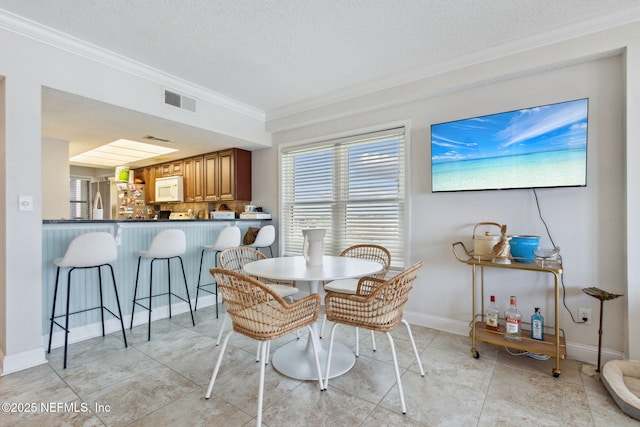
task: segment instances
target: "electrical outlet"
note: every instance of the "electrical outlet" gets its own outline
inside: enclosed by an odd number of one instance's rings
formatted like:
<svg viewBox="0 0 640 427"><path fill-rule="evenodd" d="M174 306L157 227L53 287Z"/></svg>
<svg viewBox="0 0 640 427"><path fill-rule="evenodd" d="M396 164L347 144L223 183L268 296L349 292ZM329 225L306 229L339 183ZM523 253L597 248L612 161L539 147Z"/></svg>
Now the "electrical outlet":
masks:
<svg viewBox="0 0 640 427"><path fill-rule="evenodd" d="M584 322L584 324L590 325L591 323L591 309L581 308L579 308L579 314L578 312L579 322Z"/></svg>

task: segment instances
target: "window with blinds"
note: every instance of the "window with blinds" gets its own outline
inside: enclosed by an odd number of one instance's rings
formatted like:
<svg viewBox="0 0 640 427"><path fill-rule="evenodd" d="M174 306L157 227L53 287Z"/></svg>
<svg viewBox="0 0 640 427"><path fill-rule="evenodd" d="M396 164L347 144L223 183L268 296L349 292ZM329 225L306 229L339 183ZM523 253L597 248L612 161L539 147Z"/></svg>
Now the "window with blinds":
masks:
<svg viewBox="0 0 640 427"><path fill-rule="evenodd" d="M301 230L309 228L326 228L325 255L336 255L349 246L366 243L378 244L387 248L392 255L392 268L404 268L405 260L405 130L404 127L305 145L283 148L281 152L281 223L283 239L280 245L282 255L298 255L302 253L303 238Z"/></svg>
<svg viewBox="0 0 640 427"><path fill-rule="evenodd" d="M70 180L70 219L90 219L89 216L90 180L85 178L75 178L73 176Z"/></svg>

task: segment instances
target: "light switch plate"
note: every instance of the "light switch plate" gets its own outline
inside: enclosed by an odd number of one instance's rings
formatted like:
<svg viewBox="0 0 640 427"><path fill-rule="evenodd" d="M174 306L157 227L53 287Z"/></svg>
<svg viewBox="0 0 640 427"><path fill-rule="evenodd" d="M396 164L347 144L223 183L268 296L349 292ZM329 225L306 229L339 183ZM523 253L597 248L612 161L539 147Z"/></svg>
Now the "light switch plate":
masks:
<svg viewBox="0 0 640 427"><path fill-rule="evenodd" d="M18 208L19 206L19 211L33 211L33 197L31 196L19 196L19 203Z"/></svg>

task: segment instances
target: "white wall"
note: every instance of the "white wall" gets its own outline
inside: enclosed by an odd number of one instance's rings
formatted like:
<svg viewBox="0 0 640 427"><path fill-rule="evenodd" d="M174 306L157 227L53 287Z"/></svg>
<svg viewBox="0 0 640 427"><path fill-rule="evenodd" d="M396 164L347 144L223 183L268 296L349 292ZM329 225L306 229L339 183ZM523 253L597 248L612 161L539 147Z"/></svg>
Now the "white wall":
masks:
<svg viewBox="0 0 640 427"><path fill-rule="evenodd" d="M274 148L254 153L254 194L262 195L261 205L278 212L277 171L268 166L276 164L278 145L329 137L399 121L410 121L410 262L424 260L425 264L406 308L406 317L416 323L466 334L471 311L471 270L453 258L450 243L461 240L470 247L473 224L487 220L507 224L511 233L542 235L542 245L550 246L544 226L539 218L533 194L530 190L436 194L430 192L429 126L434 123L585 97L590 98L588 163L588 184L586 188L538 189L541 211L556 244L561 247L565 270L566 304L576 318L579 306L592 309L594 321L590 326L574 324L568 311L561 306L560 321L566 335L570 356L592 362L596 360L599 301L582 293L582 287L596 286L611 292L627 294L633 284L628 281L625 243L628 197L625 169L630 162L625 124L629 80L637 79L638 72L632 73L626 55L629 49L638 49L640 26L634 25L515 55L420 81L409 85L318 109L295 117L280 118L272 122ZM520 309L527 318L536 306L542 306L548 325L553 325L553 281L543 275L499 270L485 272L487 292L495 293L503 310L511 293L518 296ZM627 312L640 306L637 296L630 301L626 296L606 303L603 342L603 359L628 356L640 358L640 353L632 351L638 340L627 333Z"/></svg>
<svg viewBox="0 0 640 427"><path fill-rule="evenodd" d="M5 79L0 76L0 128L3 132L0 132L0 165L6 164L7 158L6 133L6 100ZM0 260L0 313L7 313L8 309L7 283L2 280L7 276L6 260ZM6 351L8 320L6 315L0 315L0 357L4 359ZM7 244L6 225L0 228L0 253L6 254ZM6 185L0 185L0 212L4 212L7 210L6 195ZM0 175L0 182L6 183L5 175Z"/></svg>
<svg viewBox="0 0 640 427"><path fill-rule="evenodd" d="M42 156L43 160L41 168L42 172L42 217L45 219L69 219L70 212L69 201L70 197L69 190L69 145L67 141L43 138L42 143Z"/></svg>

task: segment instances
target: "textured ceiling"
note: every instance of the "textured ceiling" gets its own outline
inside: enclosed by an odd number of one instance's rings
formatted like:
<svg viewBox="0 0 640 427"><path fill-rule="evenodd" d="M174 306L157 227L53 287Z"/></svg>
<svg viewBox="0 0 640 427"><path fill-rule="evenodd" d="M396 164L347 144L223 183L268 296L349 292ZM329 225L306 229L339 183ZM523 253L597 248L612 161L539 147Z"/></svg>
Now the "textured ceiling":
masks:
<svg viewBox="0 0 640 427"><path fill-rule="evenodd" d="M503 51L511 53L528 48L542 36L548 42L596 27L601 20L606 25L627 19L640 19L640 0L27 0L0 0L1 9L79 40L112 52L264 113L267 120L338 100L419 79L447 68L443 64L465 65ZM185 142L184 148L176 156L184 156L243 144L221 135L196 129L52 90L43 92L43 136L69 141L72 155L119 138L128 138L145 142L140 136L150 134Z"/></svg>
<svg viewBox="0 0 640 427"><path fill-rule="evenodd" d="M268 113L329 94L357 86L368 87L396 82L438 63L563 26L629 5L639 3L635 0L261 0L0 0L0 7L62 32L181 78Z"/></svg>

